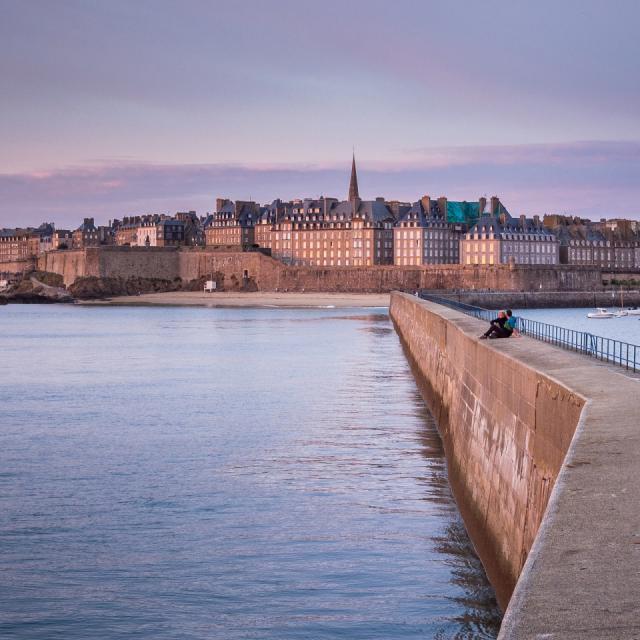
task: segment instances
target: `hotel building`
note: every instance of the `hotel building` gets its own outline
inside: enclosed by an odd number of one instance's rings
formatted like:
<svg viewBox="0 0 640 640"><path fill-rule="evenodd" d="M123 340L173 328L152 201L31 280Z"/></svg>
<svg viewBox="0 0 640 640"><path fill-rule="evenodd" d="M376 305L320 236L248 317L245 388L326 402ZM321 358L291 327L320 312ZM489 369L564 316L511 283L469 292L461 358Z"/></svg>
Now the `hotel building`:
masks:
<svg viewBox="0 0 640 640"><path fill-rule="evenodd" d="M462 237L460 250L461 264L472 265L515 264L534 265L551 265L559 263L559 243L557 238L541 224L537 215L532 220L523 215L516 219L512 218L500 203L498 207L492 206L493 213L481 216L477 223Z"/></svg>
<svg viewBox="0 0 640 640"><path fill-rule="evenodd" d="M273 225L271 244L272 256L287 263L312 266L368 266L380 264L393 264L393 228L395 221L392 211L382 197L372 201L362 201L359 196L355 158L353 158L348 200L344 201L324 197L293 202L291 207L285 209L281 220Z"/></svg>
<svg viewBox="0 0 640 640"><path fill-rule="evenodd" d="M425 196L419 201L401 211L394 229L394 264L401 266L418 266L428 264L457 264L460 260L459 249L461 236L478 218L480 209L484 207L484 198L478 203L450 202L444 197L433 202L429 196Z"/></svg>
<svg viewBox="0 0 640 640"><path fill-rule="evenodd" d="M255 241L254 227L260 216L260 208L254 201L234 201L218 198L216 202L216 210L207 221L205 229L205 242L207 246L226 246L246 249L254 245Z"/></svg>

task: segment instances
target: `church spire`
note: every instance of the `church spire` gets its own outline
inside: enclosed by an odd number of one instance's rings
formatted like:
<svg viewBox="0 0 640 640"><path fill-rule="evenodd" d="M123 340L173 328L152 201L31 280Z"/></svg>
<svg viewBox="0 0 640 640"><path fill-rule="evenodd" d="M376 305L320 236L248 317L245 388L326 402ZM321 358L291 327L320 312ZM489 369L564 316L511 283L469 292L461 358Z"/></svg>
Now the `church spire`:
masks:
<svg viewBox="0 0 640 640"><path fill-rule="evenodd" d="M353 153L352 163L351 176L349 190L349 201L359 200L359 196L358 187L356 167L355 158L355 153Z"/></svg>

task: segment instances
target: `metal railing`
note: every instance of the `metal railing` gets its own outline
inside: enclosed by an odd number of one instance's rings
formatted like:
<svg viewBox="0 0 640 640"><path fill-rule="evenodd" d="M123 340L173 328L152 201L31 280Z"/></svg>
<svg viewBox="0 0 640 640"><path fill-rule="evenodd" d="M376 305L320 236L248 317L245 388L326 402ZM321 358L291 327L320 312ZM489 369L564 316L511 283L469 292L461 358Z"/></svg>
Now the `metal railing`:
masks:
<svg viewBox="0 0 640 640"><path fill-rule="evenodd" d="M518 316L516 328L519 332L532 338L604 361L616 364L634 372L640 372L640 346L588 333L524 318ZM421 293L421 298L462 312L466 314L489 322L497 316L497 311L483 308L455 301L441 296Z"/></svg>

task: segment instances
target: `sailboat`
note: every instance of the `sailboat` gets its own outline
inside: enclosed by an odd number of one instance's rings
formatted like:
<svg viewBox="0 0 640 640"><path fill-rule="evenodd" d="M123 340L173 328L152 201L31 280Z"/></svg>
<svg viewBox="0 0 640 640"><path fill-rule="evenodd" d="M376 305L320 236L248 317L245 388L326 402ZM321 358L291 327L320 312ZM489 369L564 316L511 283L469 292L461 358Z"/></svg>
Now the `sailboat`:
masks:
<svg viewBox="0 0 640 640"><path fill-rule="evenodd" d="M623 291L621 286L620 291L620 310L615 313L615 317L623 317L629 315L627 310L624 309Z"/></svg>

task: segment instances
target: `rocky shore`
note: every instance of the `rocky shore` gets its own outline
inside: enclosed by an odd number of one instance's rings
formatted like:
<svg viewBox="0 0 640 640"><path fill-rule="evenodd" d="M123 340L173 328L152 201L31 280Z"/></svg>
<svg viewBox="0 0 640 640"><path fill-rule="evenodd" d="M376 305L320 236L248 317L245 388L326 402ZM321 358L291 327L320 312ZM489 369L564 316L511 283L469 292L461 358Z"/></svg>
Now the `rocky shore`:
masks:
<svg viewBox="0 0 640 640"><path fill-rule="evenodd" d="M24 275L22 279L0 292L0 305L11 303L52 303L91 300L105 300L113 297L130 296L138 296L143 294L185 291L203 291L205 278L184 282L180 279L168 280L157 278L132 277L127 279L110 277L99 278L89 277L80 278L67 288L64 287L62 277L57 274L46 272L34 272ZM232 286L233 290L246 290L239 287Z"/></svg>
<svg viewBox="0 0 640 640"><path fill-rule="evenodd" d="M62 278L56 274L52 274L44 272L37 272L26 275L22 280L0 293L0 305L11 303L34 304L61 303L70 303L74 302L74 298L62 285Z"/></svg>

